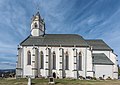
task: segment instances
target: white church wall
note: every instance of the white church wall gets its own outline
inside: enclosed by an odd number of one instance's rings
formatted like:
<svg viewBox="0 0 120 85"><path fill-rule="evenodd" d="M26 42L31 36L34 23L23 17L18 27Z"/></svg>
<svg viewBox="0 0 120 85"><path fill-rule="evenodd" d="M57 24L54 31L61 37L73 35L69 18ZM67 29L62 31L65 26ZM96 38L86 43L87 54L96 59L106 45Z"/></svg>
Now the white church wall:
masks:
<svg viewBox="0 0 120 85"><path fill-rule="evenodd" d="M112 65L95 65L95 77L97 78L102 77L102 79L104 74L104 79L109 78L107 77L113 78L113 69L112 71L113 67Z"/></svg>
<svg viewBox="0 0 120 85"><path fill-rule="evenodd" d="M66 76L67 77L74 77L74 71L73 73L74 68L73 59L74 58L73 55L73 48L69 47L62 47L64 50L64 54L67 50L68 51L69 57L69 70L65 70ZM60 76L60 71L59 73L60 69L59 71L60 67L60 62L59 64L60 60L59 61L60 52L59 54L60 50L59 51L60 47L52 47L53 48L50 47L48 48L51 48L51 52L55 51L56 55L56 62L57 60L56 65L56 69L51 71L54 72L55 72L57 76ZM82 53L82 71L79 71L79 73L81 76L85 76L85 71L84 73L85 65L85 54L86 50L85 52L86 49L84 48L77 48L79 52L80 50ZM39 47L39 51L43 51L44 53L44 55L45 55L46 52L46 47ZM44 69L43 71L41 68L41 73L43 76L47 76L44 74L46 74L45 67L46 66L44 66ZM44 60L46 59L45 57L47 56L45 56L44 56ZM44 64L45 65L45 61L44 62Z"/></svg>
<svg viewBox="0 0 120 85"><path fill-rule="evenodd" d="M115 79L118 79L118 68L117 64L118 66L117 56L112 52L110 52L110 60L114 63L113 68L113 74L115 75L113 75Z"/></svg>
<svg viewBox="0 0 120 85"><path fill-rule="evenodd" d="M16 70L16 77L22 77L23 73L23 56L22 58L23 54L23 49L21 48L19 48L18 53L17 59L18 57L17 61Z"/></svg>
<svg viewBox="0 0 120 85"><path fill-rule="evenodd" d="M24 56L23 58L24 54L24 49L22 47L21 54L21 67L23 71L24 63Z"/></svg>
<svg viewBox="0 0 120 85"><path fill-rule="evenodd" d="M69 68L70 69L66 70L65 69L66 77L73 77L73 73L72 73L74 65L73 67L73 57L74 59L73 54L73 48L69 47L65 47L63 48L65 53L68 51L69 59Z"/></svg>
<svg viewBox="0 0 120 85"><path fill-rule="evenodd" d="M113 74L113 78L116 79L118 79L118 72L114 72Z"/></svg>
<svg viewBox="0 0 120 85"><path fill-rule="evenodd" d="M93 53L104 53L109 59L110 57L110 51L93 51Z"/></svg>
<svg viewBox="0 0 120 85"><path fill-rule="evenodd" d="M112 70L113 68L113 74L114 78L118 79L118 73L117 60L117 56L111 51L93 51L93 53L104 53L114 64Z"/></svg>
<svg viewBox="0 0 120 85"><path fill-rule="evenodd" d="M41 77L46 77L47 73L46 75L46 48L42 47L38 47L39 53L39 60L40 58L40 53L42 50L44 58L44 62L43 69L40 69L40 64L39 62L39 67L40 71L39 69L40 73L39 71L40 74L39 75L43 76Z"/></svg>
<svg viewBox="0 0 120 85"><path fill-rule="evenodd" d="M37 29L32 29L31 35L32 34L34 36L39 36L40 35L40 31Z"/></svg>
<svg viewBox="0 0 120 85"><path fill-rule="evenodd" d="M118 62L117 61L117 57L114 53L110 52L110 59L114 64L114 70L118 71L118 66L117 68Z"/></svg>
<svg viewBox="0 0 120 85"><path fill-rule="evenodd" d="M24 57L23 62L24 62L23 71L23 77L30 76L32 76L32 65L27 65L27 51L31 50L30 51L32 55L32 47L23 47L23 59Z"/></svg>
<svg viewBox="0 0 120 85"><path fill-rule="evenodd" d="M86 66L86 52L87 52L85 48L78 48L78 52L81 52L82 58L82 68L83 69L79 70L79 76L81 76L85 77L86 75L86 68L85 70Z"/></svg>
<svg viewBox="0 0 120 85"><path fill-rule="evenodd" d="M93 72L92 59L92 54L91 49L90 51L88 47L87 52L87 75L85 76L89 76L93 77Z"/></svg>
<svg viewBox="0 0 120 85"><path fill-rule="evenodd" d="M77 48L79 53L80 51L82 55L82 69L77 72L79 72L79 76L81 76L86 77L87 75L87 60L89 60L87 56L88 55L87 52L88 49L84 47L79 47L81 48Z"/></svg>
<svg viewBox="0 0 120 85"><path fill-rule="evenodd" d="M91 77L93 76L92 61L92 57L91 57L92 55L90 50L89 49L80 47L81 48L77 47L76 46L77 52L81 52L82 56L82 70L79 70L78 72L79 74L77 75L85 77L87 76L91 76ZM69 57L69 69L67 70L65 70L66 77L75 78L74 72L76 72L72 70L74 70L74 61L73 48L69 47L62 47L64 50L64 54L67 50L68 51ZM33 52L33 49L32 48L34 47L30 46L28 47L23 47L24 51L23 49L24 62L23 75L26 76L35 75L32 70L32 65L27 65L27 51L31 50L30 51L32 56ZM55 72L56 74L56 76L60 77L61 73L60 75L60 59L59 61L60 53L60 47L48 47L50 48L52 53L53 53L54 50L56 54L56 69L54 69L53 68L52 73ZM44 54L44 68L42 69L40 69L40 63L39 63L38 68L39 69L41 70L37 70L40 72L38 72L39 74L37 75L40 75L44 77L48 76L47 72L48 74L48 71L46 69L46 47L38 47L39 54L42 50ZM96 74L97 72L96 77L100 76L99 77L102 75L102 74L101 70L98 70L104 67L105 66L106 66L107 69L107 66L110 67L109 70L110 68L113 69L113 68L111 68L111 67L107 65L108 66L105 65L101 66L97 66L96 64L95 68ZM106 52L102 51L101 52L97 51L94 51L94 53L101 53L105 52L103 53L108 54L108 52L104 51ZM112 75L116 77L114 78L117 78L116 75L117 77L116 73L112 74ZM112 56L114 56L116 55L110 54ZM106 69L104 73L107 71ZM108 76L112 77L111 75ZM39 58L37 58L40 59L40 55ZM40 61L38 59L38 62ZM32 57L32 59L31 62L33 59ZM115 65L114 67L115 70ZM108 74L104 74L107 75L108 75ZM114 57L113 58L114 61ZM112 73L108 73L110 74Z"/></svg>
<svg viewBox="0 0 120 85"><path fill-rule="evenodd" d="M116 59L117 59L116 55L111 52L107 51L93 51L93 53L104 53L108 56L110 56L111 61L114 61L112 62L116 64L113 67L109 65L95 65L95 73L96 77L103 77L101 76L106 75L108 77L109 75L112 79L113 77L117 79L118 77L117 71L118 73L117 63ZM79 70L78 72L80 77L81 76L85 77L88 76L93 76L92 67L92 57L91 57L92 55L90 50L85 48L79 47L81 48L77 47L76 46L77 52L81 52L82 56L82 70ZM23 47L23 53L22 58L24 58L20 60L23 60L24 64L23 65L23 75L24 77L29 76L35 75L34 74L32 70L32 63L33 57L31 60L31 65L27 65L27 51L31 50L30 51L32 56L33 52L33 48L32 50L33 47L31 46L27 46L29 47ZM66 77L75 78L74 71L73 72L74 68L74 62L73 64L74 60L73 49L72 47L62 47L64 50L64 54L67 50L68 51L69 57L69 68L70 69L66 70L65 69ZM61 73L60 75L60 62L59 64L60 60L59 61L60 53L60 47L49 47L51 48L51 52L55 51L56 55L56 69L54 69L53 68L52 73L55 72L56 74L56 76L60 77ZM42 69L40 69L40 64L39 66L38 64L38 69L39 69L41 70L37 70L40 72L38 72L39 74L37 75L43 75L41 76L45 77L49 74L47 74L48 72L46 70L46 47L38 47L39 54L41 52L39 51L43 51L44 55L44 68ZM105 68L104 72L101 70L99 70L103 68ZM109 68L109 73L107 69ZM39 55L39 57L38 60L40 57Z"/></svg>
<svg viewBox="0 0 120 85"><path fill-rule="evenodd" d="M82 70L80 70L78 71L79 75L80 76L84 76L82 77L88 76L86 75L92 76L92 73L86 71L92 71L92 61L90 61L91 59L90 54L91 56L91 52L87 49L83 47L76 47L78 53L81 52L82 56ZM65 69L66 77L69 77L74 78L75 77L74 73L73 69L74 71L74 61L73 48L71 47L62 47L64 50L64 54L67 50L68 51L69 57L69 68L70 69L66 70ZM24 54L23 52L24 60L23 58L24 62L23 74L24 76L35 75L33 71L32 70L32 65L27 65L27 51L31 50L30 51L32 56L33 52L33 49L32 48L34 47L30 46L28 47L24 47ZM56 74L56 76L60 77L61 73L60 75L60 59L59 61L60 57L60 47L48 47L50 48L52 53L53 53L54 50L56 54L56 69L54 69L53 68L52 73L55 72ZM41 46L37 47L39 52L39 54L42 50L44 54L44 67L43 69L40 69L40 64L39 62L38 65L39 63L38 68L39 69L41 70L38 70L38 76L42 76L45 77L49 75L47 74L48 72L46 69L46 64L47 66L46 61L46 47L39 47ZM40 54L38 57L39 60L37 61L40 62ZM31 62L33 59L32 57L32 59ZM88 65L87 67L85 66ZM86 59L87 58L89 59Z"/></svg>
<svg viewBox="0 0 120 85"><path fill-rule="evenodd" d="M17 63L17 68L21 68L22 64L21 66L22 63L20 62L22 61L21 56L21 51L23 50L19 49L17 59L18 60Z"/></svg>

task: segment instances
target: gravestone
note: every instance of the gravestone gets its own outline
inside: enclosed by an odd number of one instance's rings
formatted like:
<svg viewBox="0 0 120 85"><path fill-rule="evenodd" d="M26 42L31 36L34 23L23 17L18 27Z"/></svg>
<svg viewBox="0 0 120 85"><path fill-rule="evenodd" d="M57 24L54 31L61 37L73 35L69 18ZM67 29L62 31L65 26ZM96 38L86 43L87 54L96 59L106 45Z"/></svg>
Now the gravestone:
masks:
<svg viewBox="0 0 120 85"><path fill-rule="evenodd" d="M53 77L49 77L49 84L55 84L54 79Z"/></svg>
<svg viewBox="0 0 120 85"><path fill-rule="evenodd" d="M2 79L4 76L4 74L2 74Z"/></svg>
<svg viewBox="0 0 120 85"><path fill-rule="evenodd" d="M31 79L32 78L28 77L28 85L31 85Z"/></svg>

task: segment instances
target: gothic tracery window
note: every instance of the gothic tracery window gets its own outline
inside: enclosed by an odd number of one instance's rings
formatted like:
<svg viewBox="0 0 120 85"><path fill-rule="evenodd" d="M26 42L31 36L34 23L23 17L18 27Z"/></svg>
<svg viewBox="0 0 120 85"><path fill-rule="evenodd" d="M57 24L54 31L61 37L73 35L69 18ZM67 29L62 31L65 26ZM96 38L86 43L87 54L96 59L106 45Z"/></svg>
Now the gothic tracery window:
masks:
<svg viewBox="0 0 120 85"><path fill-rule="evenodd" d="M65 69L68 70L69 68L69 57L68 52L66 52L65 57Z"/></svg>
<svg viewBox="0 0 120 85"><path fill-rule="evenodd" d="M27 53L27 65L31 65L31 52L29 50Z"/></svg>
<svg viewBox="0 0 120 85"><path fill-rule="evenodd" d="M44 67L44 55L42 50L40 53L40 65L41 63L40 68L43 69Z"/></svg>
<svg viewBox="0 0 120 85"><path fill-rule="evenodd" d="M54 50L53 55L53 69L56 69L56 55Z"/></svg>
<svg viewBox="0 0 120 85"><path fill-rule="evenodd" d="M82 70L82 55L80 51L79 53L79 59L78 57L79 60L78 65L78 69L81 70Z"/></svg>

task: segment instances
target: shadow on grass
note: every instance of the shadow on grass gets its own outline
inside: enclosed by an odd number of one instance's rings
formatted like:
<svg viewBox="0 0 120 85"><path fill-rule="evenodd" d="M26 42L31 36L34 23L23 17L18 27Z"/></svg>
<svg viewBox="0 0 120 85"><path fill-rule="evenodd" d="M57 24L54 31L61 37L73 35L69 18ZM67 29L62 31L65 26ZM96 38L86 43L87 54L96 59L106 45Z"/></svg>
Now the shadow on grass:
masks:
<svg viewBox="0 0 120 85"><path fill-rule="evenodd" d="M55 84L59 84L61 82L55 82Z"/></svg>
<svg viewBox="0 0 120 85"><path fill-rule="evenodd" d="M31 85L35 85L35 83L31 83Z"/></svg>

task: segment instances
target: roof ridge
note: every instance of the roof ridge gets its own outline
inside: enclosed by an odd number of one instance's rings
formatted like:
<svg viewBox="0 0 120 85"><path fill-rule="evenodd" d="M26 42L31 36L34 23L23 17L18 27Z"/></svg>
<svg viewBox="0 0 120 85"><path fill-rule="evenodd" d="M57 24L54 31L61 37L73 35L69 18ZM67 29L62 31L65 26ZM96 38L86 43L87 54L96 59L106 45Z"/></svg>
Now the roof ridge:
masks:
<svg viewBox="0 0 120 85"><path fill-rule="evenodd" d="M95 54L106 54L104 53L92 53Z"/></svg>
<svg viewBox="0 0 120 85"><path fill-rule="evenodd" d="M47 35L77 35L81 36L82 35L76 34L44 34Z"/></svg>

